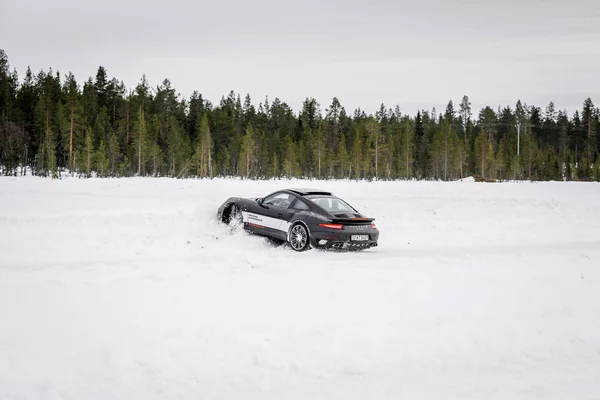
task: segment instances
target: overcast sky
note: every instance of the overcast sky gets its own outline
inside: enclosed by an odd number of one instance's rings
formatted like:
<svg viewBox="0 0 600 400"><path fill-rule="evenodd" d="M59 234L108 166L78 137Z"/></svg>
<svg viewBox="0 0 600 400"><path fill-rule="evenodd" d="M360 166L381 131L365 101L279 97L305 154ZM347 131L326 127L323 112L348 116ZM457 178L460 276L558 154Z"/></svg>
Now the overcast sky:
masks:
<svg viewBox="0 0 600 400"><path fill-rule="evenodd" d="M475 115L482 106L514 105L517 99L543 108L551 101L572 113L589 95L595 104L600 103L600 3L596 0L506 0L502 1L472 0L404 1L382 0L306 0L302 1L266 0L216 2L176 0L154 1L109 0L89 2L82 0L0 0L0 47L6 51L11 67L16 67L22 79L28 65L34 72L51 67L63 74L72 71L80 83L95 74L99 65L130 87L135 87L144 72L154 87L167 77L180 94L187 97L196 89L215 104L232 89L243 96L249 92L254 103L278 97L297 110L306 97L315 97L325 109L335 95L350 114L357 107L373 113L382 102L389 108L399 104L404 112L414 114L419 108L443 110L450 99L457 105L465 93L470 97Z"/></svg>

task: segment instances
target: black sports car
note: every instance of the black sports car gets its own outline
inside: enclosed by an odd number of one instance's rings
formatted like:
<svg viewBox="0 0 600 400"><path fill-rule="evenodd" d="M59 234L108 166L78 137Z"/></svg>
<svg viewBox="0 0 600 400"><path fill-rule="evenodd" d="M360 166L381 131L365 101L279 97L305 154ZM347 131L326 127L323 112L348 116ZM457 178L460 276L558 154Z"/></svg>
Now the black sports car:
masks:
<svg viewBox="0 0 600 400"><path fill-rule="evenodd" d="M307 189L286 189L272 193L265 197L252 199L236 197L229 198L218 208L217 219L233 228L240 225L247 231L289 243L290 247L296 251L303 251L311 248L329 248L353 250L361 250L377 246L379 232L374 223L374 219L365 217L350 205L330 192Z"/></svg>

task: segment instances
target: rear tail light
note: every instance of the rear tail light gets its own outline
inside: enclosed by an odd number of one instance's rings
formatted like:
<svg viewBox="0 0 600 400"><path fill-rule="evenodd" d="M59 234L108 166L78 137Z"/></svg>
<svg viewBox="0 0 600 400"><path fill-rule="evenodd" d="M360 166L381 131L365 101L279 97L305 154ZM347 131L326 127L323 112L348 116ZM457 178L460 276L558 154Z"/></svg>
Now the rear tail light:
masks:
<svg viewBox="0 0 600 400"><path fill-rule="evenodd" d="M371 223L371 226L374 231L376 228L376 227L375 223Z"/></svg>
<svg viewBox="0 0 600 400"><path fill-rule="evenodd" d="M319 226L331 229L340 230L343 228L342 224L319 224Z"/></svg>

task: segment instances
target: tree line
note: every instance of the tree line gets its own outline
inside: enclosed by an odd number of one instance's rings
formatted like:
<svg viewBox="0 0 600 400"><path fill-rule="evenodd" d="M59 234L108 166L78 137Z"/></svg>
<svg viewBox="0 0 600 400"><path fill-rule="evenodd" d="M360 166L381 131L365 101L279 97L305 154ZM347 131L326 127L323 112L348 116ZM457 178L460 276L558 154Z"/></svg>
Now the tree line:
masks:
<svg viewBox="0 0 600 400"><path fill-rule="evenodd" d="M445 110L418 110L414 117L401 112L399 107L388 108L384 104L372 114L358 108L350 115L335 97L325 109L315 98L306 98L297 114L281 99L266 99L255 107L248 93L243 99L232 91L215 105L195 90L188 99L180 99L168 78L153 88L144 75L134 89L127 89L123 82L109 77L105 68L100 65L95 76L80 84L71 72L65 75L43 70L34 75L29 67L21 81L16 70L11 71L6 53L0 49L0 170L3 175L33 174L39 176L59 177L63 173L84 177L158 176L163 177L218 177L235 176L254 179L289 177L332 179L339 178L372 180L421 179L452 180L474 175L491 180L600 180L600 111L588 97L571 116L550 102L544 109L517 101L514 107L494 108L487 106L473 114L469 97L465 95L457 106L450 100Z"/></svg>

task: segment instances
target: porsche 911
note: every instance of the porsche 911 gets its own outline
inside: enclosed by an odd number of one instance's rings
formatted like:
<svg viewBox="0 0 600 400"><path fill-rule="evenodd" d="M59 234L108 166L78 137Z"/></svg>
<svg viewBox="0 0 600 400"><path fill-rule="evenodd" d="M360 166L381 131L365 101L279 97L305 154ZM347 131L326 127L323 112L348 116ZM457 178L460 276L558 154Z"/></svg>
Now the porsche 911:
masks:
<svg viewBox="0 0 600 400"><path fill-rule="evenodd" d="M366 217L345 201L327 191L312 189L285 189L271 193L264 197L254 198L230 197L217 209L217 219L232 229L242 227L245 231L288 243L292 249L299 252L314 248L323 249L362 250L378 246L379 232L372 218Z"/></svg>

